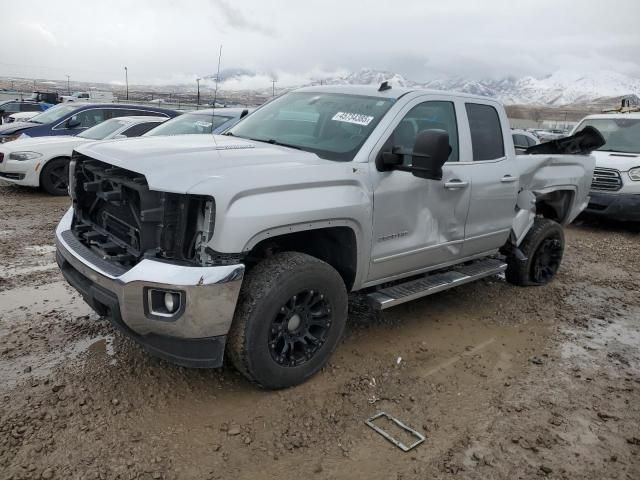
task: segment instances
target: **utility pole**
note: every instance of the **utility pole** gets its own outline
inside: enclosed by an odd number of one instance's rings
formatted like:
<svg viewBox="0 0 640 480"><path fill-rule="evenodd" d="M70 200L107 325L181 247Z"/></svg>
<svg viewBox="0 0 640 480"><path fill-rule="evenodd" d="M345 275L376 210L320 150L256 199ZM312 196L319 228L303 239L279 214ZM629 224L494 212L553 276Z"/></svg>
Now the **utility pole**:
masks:
<svg viewBox="0 0 640 480"><path fill-rule="evenodd" d="M200 103L200 84L201 78L196 78L197 86L197 104L199 107Z"/></svg>
<svg viewBox="0 0 640 480"><path fill-rule="evenodd" d="M126 93L126 100L130 99L129 98L128 91L128 70L127 66L124 66L125 74Z"/></svg>
<svg viewBox="0 0 640 480"><path fill-rule="evenodd" d="M275 87L276 81L274 78L272 81L272 97L275 97Z"/></svg>
<svg viewBox="0 0 640 480"><path fill-rule="evenodd" d="M71 95L70 88L70 75L67 74L66 76L67 78L67 83L68 95Z"/></svg>
<svg viewBox="0 0 640 480"><path fill-rule="evenodd" d="M33 83L33 90L35 93L36 89L36 81L34 78Z"/></svg>

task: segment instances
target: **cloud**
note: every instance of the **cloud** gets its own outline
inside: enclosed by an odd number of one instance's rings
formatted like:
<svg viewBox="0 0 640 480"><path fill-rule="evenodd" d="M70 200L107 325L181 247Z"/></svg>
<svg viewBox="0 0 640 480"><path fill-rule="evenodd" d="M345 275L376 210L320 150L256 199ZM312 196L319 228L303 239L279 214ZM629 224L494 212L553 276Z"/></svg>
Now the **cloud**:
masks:
<svg viewBox="0 0 640 480"><path fill-rule="evenodd" d="M57 46L59 42L57 38L51 31L46 28L40 23L32 21L26 22L21 22L21 25L31 30L41 36L45 41L54 46Z"/></svg>
<svg viewBox="0 0 640 480"><path fill-rule="evenodd" d="M562 68L587 73L605 69L640 77L639 34L640 0L536 0L532 2L514 2L506 0L449 0L443 3L420 0L394 0L392 9L367 0L191 0L183 3L172 0L105 1L65 0L65 8L46 0L20 0L20 8L5 9L0 17L0 30L5 38L20 38L20 48L5 49L0 60L0 75L60 79L67 73L77 80L95 81L124 80L123 65L129 66L129 85L157 83L161 80L195 85L195 78L216 74L219 46L223 44L222 69L239 72L223 83L230 88L260 85L269 89L273 76L281 87L328 73L359 70L364 67L395 72L419 82L446 77L463 77L474 79L548 75ZM265 72L255 77L241 72Z"/></svg>
<svg viewBox="0 0 640 480"><path fill-rule="evenodd" d="M258 33L269 36L272 36L276 33L272 27L248 19L242 11L231 5L225 0L215 0L213 3L222 14L227 24L234 29Z"/></svg>

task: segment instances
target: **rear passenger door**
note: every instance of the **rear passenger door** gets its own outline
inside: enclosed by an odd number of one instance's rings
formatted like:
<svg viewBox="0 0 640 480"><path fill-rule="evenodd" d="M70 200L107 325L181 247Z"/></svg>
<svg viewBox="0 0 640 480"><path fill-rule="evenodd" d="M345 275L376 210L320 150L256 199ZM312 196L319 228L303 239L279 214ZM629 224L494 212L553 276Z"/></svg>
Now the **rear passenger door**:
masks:
<svg viewBox="0 0 640 480"><path fill-rule="evenodd" d="M515 206L519 184L519 173L514 155L507 153L511 147L510 129L506 116L500 117L498 104L490 101L484 102L475 99L471 101L465 101L464 113L470 129L463 129L470 137L472 152L471 172L472 184L471 201L466 226L464 249L464 256L487 252L503 245L508 238L515 213Z"/></svg>

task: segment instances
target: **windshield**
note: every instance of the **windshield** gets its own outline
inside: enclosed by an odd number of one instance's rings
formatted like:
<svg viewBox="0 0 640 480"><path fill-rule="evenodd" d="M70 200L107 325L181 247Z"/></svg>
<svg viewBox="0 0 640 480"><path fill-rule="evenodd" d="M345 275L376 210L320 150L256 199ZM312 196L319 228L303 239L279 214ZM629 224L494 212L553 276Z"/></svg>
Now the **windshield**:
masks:
<svg viewBox="0 0 640 480"><path fill-rule="evenodd" d="M73 111L79 107L71 105L65 105L59 104L48 109L32 118L30 121L31 122L42 124L46 124L54 122L60 119L69 113Z"/></svg>
<svg viewBox="0 0 640 480"><path fill-rule="evenodd" d="M603 136L606 142L603 146L597 149L601 151L607 151L627 153L640 153L640 119L636 118L615 118L610 119L591 119L583 121L576 129L576 132L581 130L587 126L595 127Z"/></svg>
<svg viewBox="0 0 640 480"><path fill-rule="evenodd" d="M233 118L233 117L217 115L213 116L209 114L195 113L186 113L164 123L148 132L144 136L176 135L189 134L210 134L215 129Z"/></svg>
<svg viewBox="0 0 640 480"><path fill-rule="evenodd" d="M95 140L100 140L104 139L115 132L119 129L129 124L130 123L119 119L110 119L96 125L78 134L77 137Z"/></svg>
<svg viewBox="0 0 640 480"><path fill-rule="evenodd" d="M256 111L230 130L227 134L243 138L288 146L315 153L322 158L341 161L351 161L380 120L393 104L393 100L385 98L329 93L294 92L279 97Z"/></svg>

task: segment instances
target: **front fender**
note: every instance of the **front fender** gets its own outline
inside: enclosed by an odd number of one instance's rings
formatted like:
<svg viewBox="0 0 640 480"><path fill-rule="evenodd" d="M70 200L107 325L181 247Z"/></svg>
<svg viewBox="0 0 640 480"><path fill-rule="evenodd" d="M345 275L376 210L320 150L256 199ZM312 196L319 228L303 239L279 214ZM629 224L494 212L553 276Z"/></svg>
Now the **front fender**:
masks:
<svg viewBox="0 0 640 480"><path fill-rule="evenodd" d="M310 181L308 176L298 182L293 171L284 185L270 184L265 178L262 185L240 187L237 180L223 184L214 180L190 189L189 193L213 195L216 205L216 218L214 232L208 246L219 253L240 253L249 251L263 240L285 234L331 227L349 227L353 232L356 240L358 272L355 277L362 278L362 269L367 267L371 238L372 205L365 170L345 165L341 175L327 175L326 171L318 171L317 178L324 178L320 181ZM251 181L257 183L253 176Z"/></svg>

